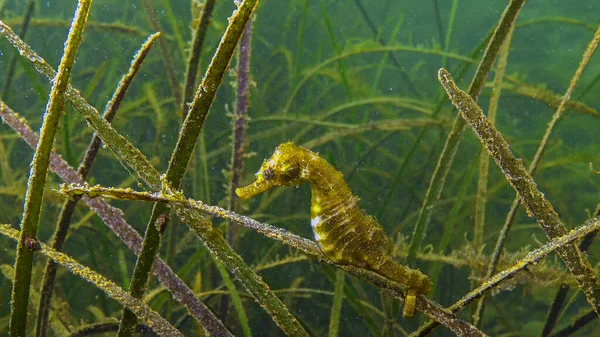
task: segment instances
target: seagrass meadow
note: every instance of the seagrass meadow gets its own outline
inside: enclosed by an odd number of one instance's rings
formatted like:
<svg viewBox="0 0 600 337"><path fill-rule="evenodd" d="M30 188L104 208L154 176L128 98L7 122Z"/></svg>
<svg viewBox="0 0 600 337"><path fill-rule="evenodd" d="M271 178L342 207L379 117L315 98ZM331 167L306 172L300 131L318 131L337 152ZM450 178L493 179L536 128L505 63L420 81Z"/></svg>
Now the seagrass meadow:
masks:
<svg viewBox="0 0 600 337"><path fill-rule="evenodd" d="M600 57L594 53L600 39L600 4L595 1L513 1L221 0L0 0L0 336L487 336L600 336L599 246L595 235L600 228ZM286 162L286 147L296 158Z"/></svg>

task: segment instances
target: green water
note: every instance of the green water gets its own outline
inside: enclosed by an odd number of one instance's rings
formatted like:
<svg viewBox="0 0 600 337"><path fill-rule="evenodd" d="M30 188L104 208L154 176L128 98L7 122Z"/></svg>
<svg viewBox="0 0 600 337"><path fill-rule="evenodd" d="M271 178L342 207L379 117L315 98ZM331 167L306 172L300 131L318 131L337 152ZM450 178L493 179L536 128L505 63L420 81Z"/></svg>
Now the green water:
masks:
<svg viewBox="0 0 600 337"><path fill-rule="evenodd" d="M278 144L291 140L315 151L342 172L365 212L375 216L396 244L398 259L405 261L427 190L457 113L437 79L438 68L448 68L460 88L467 91L494 28L504 11L505 2L457 1L383 1L264 0L259 3L252 26L248 122L239 184L251 183L264 158L269 158ZM143 153L160 174L166 172L181 128L183 91L193 30L200 8L194 11L189 0L94 0L69 82L102 114L136 52L155 29L149 17L154 16L162 34L138 72L113 121L113 127ZM592 1L530 3L520 11L511 41L497 109L496 126L516 156L528 167L597 27L599 5ZM490 158L483 231L475 234L476 209L482 200L478 187L482 146L468 125L449 170L439 200L434 202L424 230L414 265L435 282L427 298L447 308L480 284L516 193L494 161ZM345 274L340 320L332 319L336 268L281 242L218 217L211 217L212 225L226 235L234 227L233 249L259 274L311 336L331 336L331 323L339 324L339 336L405 336L427 321L422 312L412 319L402 319L400 300L383 299L380 289L361 278ZM551 136L533 178L568 230L583 225L598 209L600 135L598 129L600 58L592 56ZM540 336L560 284L570 287L552 333L561 331L593 309L559 255L553 253L488 293L480 331L492 336ZM233 335L278 336L286 335L235 276L228 287L203 241L173 213L158 253ZM236 89L238 57L234 57L213 102L182 183L184 196L229 209L232 172L233 119L238 99ZM76 207L63 252L127 290L137 260L133 252L82 202ZM123 306L93 285L60 266L56 276L48 335L57 337L93 323L108 323L115 333L122 315ZM3 102L39 132L52 83L39 74L28 60L19 56L3 36L0 40L0 91ZM33 152L7 124L0 124L0 223L19 229ZM235 205L236 212L311 240L309 187L282 187ZM35 2L24 40L55 69L59 65L77 2L46 0ZM74 168L80 163L95 131L68 102L54 141L54 150ZM150 189L115 149L101 148L87 180L90 184L146 191ZM536 221L520 206L513 223L498 269L506 269L549 239ZM145 302L186 336L202 335L201 324L152 277L146 292ZM0 336L9 335L12 284L17 245L14 240L0 236ZM218 1L209 23L193 88L195 93L236 7L232 1ZM56 192L63 181L51 172L46 182L38 238L49 245L65 198ZM153 208L151 202L106 200L123 211L123 218L143 236ZM46 257L38 253L33 263L28 332L33 336ZM19 35L29 0L0 0L0 19ZM495 64L477 101L487 116L497 69ZM594 319L569 335L600 336ZM597 264L598 246L593 242L586 255L593 268ZM477 300L457 315L471 323ZM449 328L439 327L432 336L454 336ZM238 289L231 297L231 283Z"/></svg>

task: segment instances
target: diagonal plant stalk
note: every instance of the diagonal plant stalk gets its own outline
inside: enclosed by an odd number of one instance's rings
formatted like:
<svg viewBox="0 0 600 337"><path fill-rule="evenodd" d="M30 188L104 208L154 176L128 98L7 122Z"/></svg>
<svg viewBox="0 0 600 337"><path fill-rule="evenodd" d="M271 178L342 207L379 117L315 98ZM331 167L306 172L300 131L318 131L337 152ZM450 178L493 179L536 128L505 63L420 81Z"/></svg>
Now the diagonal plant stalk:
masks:
<svg viewBox="0 0 600 337"><path fill-rule="evenodd" d="M63 185L60 193L71 196L82 194L92 197L106 197L127 200L147 201L168 203L177 213L184 213L185 223L195 222L191 226L199 236L215 235L213 228L202 224L200 215L194 213L195 210L227 220L232 220L241 225L299 250L303 253L314 256L321 262L335 265L348 273L372 284L403 302L404 298L405 287L373 272L350 265L337 265L327 258L320 250L315 242L290 233L283 229L268 225L216 206L207 205L200 201L187 200L179 193L174 194L168 190L159 195L145 192L135 192L130 189L119 189L97 186L93 187L72 185L68 186ZM470 333L470 336L483 336L484 334L473 326L457 317L422 295L417 295L416 308L434 320L446 326L457 333ZM213 240L205 240L205 242L213 242ZM493 288L497 283L488 288ZM235 270L238 274L241 271ZM236 275L241 280L240 276Z"/></svg>
<svg viewBox="0 0 600 337"><path fill-rule="evenodd" d="M103 140L103 142L116 152L124 162L128 165L154 190L160 189L160 175L143 154L125 138L116 132L99 114L96 109L89 105L74 88L68 87L67 96L76 109L96 130ZM262 306L267 311L278 326L286 333L292 335L306 335L303 329L281 301L268 301L267 297L271 298L272 292L266 284L258 282L256 276L240 280ZM205 242L218 259L222 261L230 271L242 269L250 275L255 275L251 268L247 266L239 256L225 241L221 235L204 235L202 240L216 240L216 242ZM31 61L38 71L49 78L54 74L54 70L25 43L7 26L0 19L0 33L4 35L27 59ZM205 101L199 99L201 105L205 105ZM207 231L215 231L210 227L206 227ZM195 215L200 218L200 214Z"/></svg>
<svg viewBox="0 0 600 337"><path fill-rule="evenodd" d="M145 59L155 41L160 35L160 33L155 33L149 37L136 54L128 72L121 80L111 100L109 101L105 110L104 117L108 122L111 122L124 98L139 68ZM46 334L46 329L48 321L48 315L50 308L50 301L52 296L57 266L53 260L49 259L46 264L41 291L41 296L38 311L36 327L36 337L44 337ZM79 200L77 197L64 202L58 218L57 225L52 241L51 247L57 251L61 251L65 241L69 228L74 210ZM94 135L88 148L78 169L77 174L85 181L99 150L101 145L101 141L98 135Z"/></svg>
<svg viewBox="0 0 600 337"><path fill-rule="evenodd" d="M64 53L55 77L43 120L40 139L33 158L28 182L20 235L18 244L11 304L10 337L26 336L27 314L34 252L26 246L26 240L36 240L49 161L52 146L62 111L65 106L65 93L76 54L81 41L81 36L87 20L92 0L80 0L78 4L65 45Z"/></svg>
<svg viewBox="0 0 600 337"><path fill-rule="evenodd" d="M471 126L501 170L505 175L509 183L517 192L529 215L535 218L548 237L552 239L565 235L567 230L550 203L538 189L535 183L523 165L521 160L514 157L507 142L483 114L481 109L469 95L458 88L447 71L442 68L439 72L438 77L453 104L458 109L462 116ZM596 312L600 314L600 285L592 267L587 259L581 252L575 243L559 248L558 251L566 265L572 273L586 296L588 302Z"/></svg>
<svg viewBox="0 0 600 337"><path fill-rule="evenodd" d="M184 198L179 194L165 194L159 195L142 192L135 192L129 189L122 189L108 188L97 186L93 187L72 185L68 186L62 185L61 194L72 196L83 194L92 197L106 197L124 200L148 201L170 203L171 207L183 209L188 211L196 209L213 216L234 221L239 224L296 249L307 255L314 256L321 262L335 265L350 274L369 282L402 300L404 299L403 288L399 285L379 275L366 270L349 265L337 265L324 256L315 242L290 233L283 229L272 226L235 213L216 206L207 205L199 201ZM425 332L429 331L440 322L454 331L462 331L463 335L469 331L478 336L482 333L471 325L450 314L459 311L474 300L486 293L528 266L536 263L553 252L584 238L591 233L600 230L600 218L596 218L530 252L516 264L495 275L480 286L469 293L448 309L442 309L435 303L422 296L417 296L417 308L438 322L430 322L419 329L414 335L423 336Z"/></svg>
<svg viewBox="0 0 600 337"><path fill-rule="evenodd" d="M566 283L562 283L556 293L546 319L541 335L542 337L546 337L550 335L556 325L559 314L562 309L568 290L569 292L570 286ZM586 235L583 240L579 244L579 248L583 253L587 253L587 252L594 240L598 233L599 232L593 232ZM591 309L587 314L591 313L593 315L593 319L597 319L598 315ZM593 218L597 218L599 215L597 211Z"/></svg>
<svg viewBox="0 0 600 337"><path fill-rule="evenodd" d="M534 264L555 251L559 251L565 247L573 245L578 241L583 239L589 234L600 230L600 218L595 218L587 222L583 225L568 232L569 233L554 239L540 247L530 252L516 264L496 274L478 287L467 294L454 304L445 310L455 313L459 311L472 302L505 280L512 278L521 270L526 270L527 266ZM414 337L425 336L440 324L436 322L430 321L422 326L409 336Z"/></svg>
<svg viewBox="0 0 600 337"><path fill-rule="evenodd" d="M180 109L182 116L184 121L189 107L187 102L191 102L196 86L196 77L200 63L203 48L203 44L211 17L215 6L215 0L207 0L203 6L199 21L193 29L193 36L186 65L185 80L183 90L183 97ZM170 224L168 234L169 240L167 244L166 260L170 262L174 260L176 253L176 248L180 224L177 220ZM203 157L201 154L193 157L192 167L197 168L196 162L198 157ZM194 186L203 184L197 183L195 177L199 175L195 170L192 174L194 182ZM204 145L203 137L199 142ZM193 22L197 18L191 18ZM206 158L202 158L205 164Z"/></svg>
<svg viewBox="0 0 600 337"><path fill-rule="evenodd" d="M569 86L549 124L535 154L533 159L528 169L528 174L532 176L534 175L544 153L550 137L557 123L560 119L565 109L575 87L582 75L585 68L589 62L600 40L600 26L599 26L592 40L588 45L584 53L577 69L570 82ZM486 278L490 277L495 273L498 262L514 220L519 206L519 197L517 196L514 200L508 213L493 252L491 261L487 271ZM476 313L474 317L477 326L477 321L482 319L484 307L484 297L479 301Z"/></svg>
<svg viewBox="0 0 600 337"><path fill-rule="evenodd" d="M306 336L306 332L294 317L268 287L227 243L221 235L216 234L216 230L206 224L195 223L203 229L199 233L202 240L212 240L204 242L214 255L231 271L242 272L248 277L238 279L246 287L276 323L286 334L296 336ZM125 138L116 132L99 114L96 109L89 105L74 88L68 87L67 96L77 110L96 130L106 144L119 154L122 160L134 170L152 189L156 190L160 189L160 174L151 166L146 157ZM0 21L0 31L27 59L31 61L39 72L48 77L55 72L43 59L33 52L29 46L16 36L10 28ZM205 118L207 111L199 108L209 103L203 89L197 93L198 98L192 108L196 115L203 110ZM193 144L182 144L189 151L193 150ZM193 126L187 125L188 133L199 133L199 130L188 130ZM220 60L216 61L222 66L226 66L227 62ZM204 120L203 116L194 116L194 120ZM194 213L195 218L201 218L202 214ZM216 91L215 86L206 90ZM192 116L191 111L186 121ZM230 48L232 43L226 43Z"/></svg>
<svg viewBox="0 0 600 337"><path fill-rule="evenodd" d="M165 177L168 184L178 189L185 173L199 134L202 129L218 88L221 83L245 27L257 5L258 0L245 0L231 18L217 50L207 70L204 78L196 93L182 126L175 149L172 154ZM162 204L155 204L147 228L141 251L136 264L131 282L130 292L135 297L140 298L144 294L154 259L159 249L161 238L168 221L168 208ZM133 336L135 324L135 315L125 308L117 337ZM159 227L158 222L162 222Z"/></svg>
<svg viewBox="0 0 600 337"><path fill-rule="evenodd" d="M198 299L193 292L164 261L157 257L155 261L154 274L173 295L177 300L185 306L192 316L196 318L212 336L233 336L216 317L207 306ZM123 212L119 209L111 206L102 199L92 199L84 197L83 202L101 218L105 223L134 253L139 254L142 244L142 239L135 229L123 219ZM20 135L30 147L35 148L39 138L25 123L23 118L18 117L0 100L0 118ZM59 175L62 180L69 184L82 183L84 182L75 170L70 167L62 158L53 152L50 157L50 169Z"/></svg>
<svg viewBox="0 0 600 337"><path fill-rule="evenodd" d="M416 261L416 256L424 236L426 228L430 220L436 202L439 198L443 189L445 181L449 171L466 126L466 122L461 118L458 115L453 124L442 152L439 158L428 188L422 205L419 212L419 216L411 237L407 261L408 266L413 266ZM507 6L492 36L469 87L468 93L476 102L479 96L494 62L498 54L500 49L516 19L526 0L512 0Z"/></svg>
<svg viewBox="0 0 600 337"><path fill-rule="evenodd" d="M81 277L103 291L109 296L121 304L134 310L140 319L156 333L160 336L165 337L183 337L183 335L168 322L148 306L142 301L131 296L124 290L110 280L88 268L84 266L69 256L61 252L57 251L38 241L34 238L30 238L27 242L29 249L38 251L47 256L59 264L69 269L72 273ZM18 241L21 235L19 231L10 227L10 225L0 224L0 234L11 238Z"/></svg>
<svg viewBox="0 0 600 337"><path fill-rule="evenodd" d="M489 153L483 149L479 162L479 172L475 205L475 217L473 235L473 242L474 248L477 252L484 246L484 234L486 207L488 196ZM487 116L491 124L495 124L499 100L502 90L502 85L510 51L511 43L514 27L513 25L508 36L501 49L496 72L493 82L493 87L490 95L490 99ZM485 296L479 299L476 309L473 314L473 324L481 328L482 318L485 308ZM489 268L485 279L491 277L495 271L495 263L494 266Z"/></svg>
<svg viewBox="0 0 600 337"><path fill-rule="evenodd" d="M141 179L153 190L160 190L160 173L154 168L143 154L124 137L117 133L112 127L99 113L95 108L88 104L78 91L68 85L66 92L66 96L75 108L90 125L95 128L105 144L109 145L120 157L123 162L133 168ZM0 33L26 58L32 63L36 70L48 79L53 79L56 75L56 71L42 58L33 51L30 46L20 39L9 26L0 20Z"/></svg>

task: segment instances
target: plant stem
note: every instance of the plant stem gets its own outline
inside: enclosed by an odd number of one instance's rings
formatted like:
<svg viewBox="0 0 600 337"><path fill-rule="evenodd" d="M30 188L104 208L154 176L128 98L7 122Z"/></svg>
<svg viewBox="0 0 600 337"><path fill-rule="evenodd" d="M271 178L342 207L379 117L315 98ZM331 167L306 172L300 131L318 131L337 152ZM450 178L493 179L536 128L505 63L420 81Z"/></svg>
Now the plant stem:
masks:
<svg viewBox="0 0 600 337"><path fill-rule="evenodd" d="M157 278L171 293L175 299L185 306L188 311L213 337L231 337L232 335L204 303L199 300L192 291L162 259L156 257L155 262L154 274ZM110 205L100 198L92 199L84 197L83 202L102 219L105 224L137 255L141 251L142 239L136 230L123 219L123 211ZM35 148L39 138L25 123L23 118L17 117L13 111L0 101L0 116L4 122L17 132L22 139L31 147ZM62 158L55 153L51 153L50 160L50 168L67 184L82 184L83 180Z"/></svg>
<svg viewBox="0 0 600 337"><path fill-rule="evenodd" d="M166 174L166 183L178 189L179 188L200 133L220 85L245 27L257 5L258 0L245 0L238 8L231 18L217 50L198 89L182 126L176 146L172 154ZM140 298L144 294L154 259L158 251L164 229L168 222L168 215L169 209L163 204L154 204L151 217L148 223L144 240L132 277L130 291L133 296ZM118 337L132 336L135 323L135 317L131 311L124 309L120 327ZM158 220L162 222L161 226L157 226Z"/></svg>
<svg viewBox="0 0 600 337"><path fill-rule="evenodd" d="M567 230L555 211L542 192L540 192L532 178L523 165L522 160L515 158L503 137L487 119L475 102L468 94L462 91L456 86L448 72L442 68L439 72L438 77L453 104L459 111L462 117L469 123L496 163L505 175L509 183L517 192L529 215L535 218L548 237L554 239L567 234ZM593 269L587 259L575 244L570 244L557 250L572 273L585 294L588 302L596 312L600 314L600 285Z"/></svg>
<svg viewBox="0 0 600 337"><path fill-rule="evenodd" d="M92 0L81 0L78 4L59 67L55 77L41 128L41 136L34 155L26 191L24 210L16 259L10 323L10 337L26 336L27 316L33 259L34 251L28 248L26 242L30 240L36 240L41 210L43 196L49 162L49 158L61 113L65 106L65 93L76 54L81 41L81 36L87 20Z"/></svg>
<svg viewBox="0 0 600 337"><path fill-rule="evenodd" d="M29 241L31 249L36 250L52 259L57 263L69 269L72 273L81 277L103 291L109 296L124 306L133 309L137 316L156 333L160 336L167 337L182 337L184 336L167 321L142 301L131 296L127 292L105 277L84 266L66 254L57 251L34 239ZM4 235L19 241L20 234L18 230L10 228L10 226L2 224L0 227L0 234Z"/></svg>
<svg viewBox="0 0 600 337"><path fill-rule="evenodd" d="M132 63L129 71L123 78L119 84L112 98L107 105L104 115L104 117L109 123L113 119L123 99L139 68L152 47L154 42L160 35L160 33L155 33L149 37L142 47L136 54ZM50 301L52 296L57 266L55 262L50 259L46 264L41 291L41 295L37 318L36 329L36 337L44 337L46 334L46 329L48 321L48 315L50 308ZM74 198L65 201L58 218L57 225L53 238L51 247L57 251L61 251L68 232L74 210L80 198ZM80 165L77 174L85 181L100 148L101 144L101 140L96 133L91 141Z"/></svg>
<svg viewBox="0 0 600 337"><path fill-rule="evenodd" d="M465 129L466 123L460 116L456 117L443 150L439 158L428 188L416 223L411 238L407 260L408 266L415 266L417 252L420 248L427 227L433 212L435 205L443 190L444 184ZM512 0L507 6L501 18L487 47L483 57L477 69L468 91L473 100L477 101L484 84L503 43L515 22L518 15L526 0Z"/></svg>

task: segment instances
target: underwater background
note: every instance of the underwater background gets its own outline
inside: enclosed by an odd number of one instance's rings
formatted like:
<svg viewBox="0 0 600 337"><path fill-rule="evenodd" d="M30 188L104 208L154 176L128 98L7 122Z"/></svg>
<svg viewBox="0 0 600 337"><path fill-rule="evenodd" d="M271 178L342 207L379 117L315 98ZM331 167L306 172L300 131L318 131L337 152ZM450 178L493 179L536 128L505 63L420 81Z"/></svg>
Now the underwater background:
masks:
<svg viewBox="0 0 600 337"><path fill-rule="evenodd" d="M102 114L135 55L151 34L161 32L120 103L112 124L117 132L142 152L158 173L166 173L178 139L184 115L196 92L216 92L197 140L180 185L185 197L234 211L233 221L218 210L206 216L200 230L191 228L174 212L155 243L158 254L211 312L209 322L219 322L212 335L269 336L299 335L324 336L453 336L457 333L446 324L432 331L412 333L429 320L418 305L414 319L402 318L402 304L384 283L347 273L291 244L290 233L312 240L310 187L278 187L247 201L238 199L232 190L251 183L263 160L271 156L276 146L289 140L311 149L340 171L366 213L375 216L393 242L396 258L429 276L434 286L425 297L447 308L484 283L501 230L510 231L495 270L507 269L550 240L531 212L519 206L513 219L508 218L516 193L468 124L454 145L446 143L458 114L438 80L438 69L447 68L460 88L467 91L506 7L519 1L348 1L319 0L259 1L248 26L249 78L238 72L241 57L234 55L223 77L205 88L200 85L229 23L253 1L169 0L94 0L68 81L88 103ZM568 230L598 222L600 153L600 57L592 54L568 101L561 103L587 48L599 41L600 5L594 1L526 1L507 34L477 101L486 116L494 109L495 125L516 157L528 168L557 110L563 111L545 144L533 178ZM597 317L582 288L556 251L485 290L485 302L474 300L456 315L490 336L599 336ZM123 315L123 306L95 282L85 280L63 267L57 268L45 327L37 324L47 255L36 253L32 264L26 336L115 336ZM0 241L0 336L8 335L17 245L8 228L20 229L34 151L4 122L0 126L0 224L5 224ZM82 201L75 206L61 251L126 290L130 288L137 255ZM54 69L58 69L78 1L61 0L0 0L0 18ZM12 110L37 133L40 129L53 84L10 44L2 27L0 42L0 86L2 119ZM111 144L102 145L86 180L91 185L157 192L156 188ZM62 110L52 149L77 171L95 131L69 100ZM156 276L150 276L142 300L185 336L207 336L202 324ZM51 245L66 198L59 190L63 180L50 171L45 182L37 241ZM122 211L122 218L143 237L153 213L153 201L105 200ZM281 318L276 304L262 303L248 286L258 274L295 318ZM267 237L259 230L240 226L238 214L286 230ZM584 255L597 275L600 250L591 234ZM200 233L222 232L230 248L219 248ZM150 318L138 320L138 335L154 336L147 326L158 324ZM443 151L455 145L456 155L436 171ZM433 176L443 176L439 196L428 193ZM198 27L203 14L207 21L205 36ZM238 271L253 270L245 283ZM204 36L197 49L191 47L198 34ZM244 262L225 259L235 251ZM190 62L190 53L199 57L197 64ZM195 76L187 93L185 83ZM239 106L247 97L247 110Z"/></svg>

